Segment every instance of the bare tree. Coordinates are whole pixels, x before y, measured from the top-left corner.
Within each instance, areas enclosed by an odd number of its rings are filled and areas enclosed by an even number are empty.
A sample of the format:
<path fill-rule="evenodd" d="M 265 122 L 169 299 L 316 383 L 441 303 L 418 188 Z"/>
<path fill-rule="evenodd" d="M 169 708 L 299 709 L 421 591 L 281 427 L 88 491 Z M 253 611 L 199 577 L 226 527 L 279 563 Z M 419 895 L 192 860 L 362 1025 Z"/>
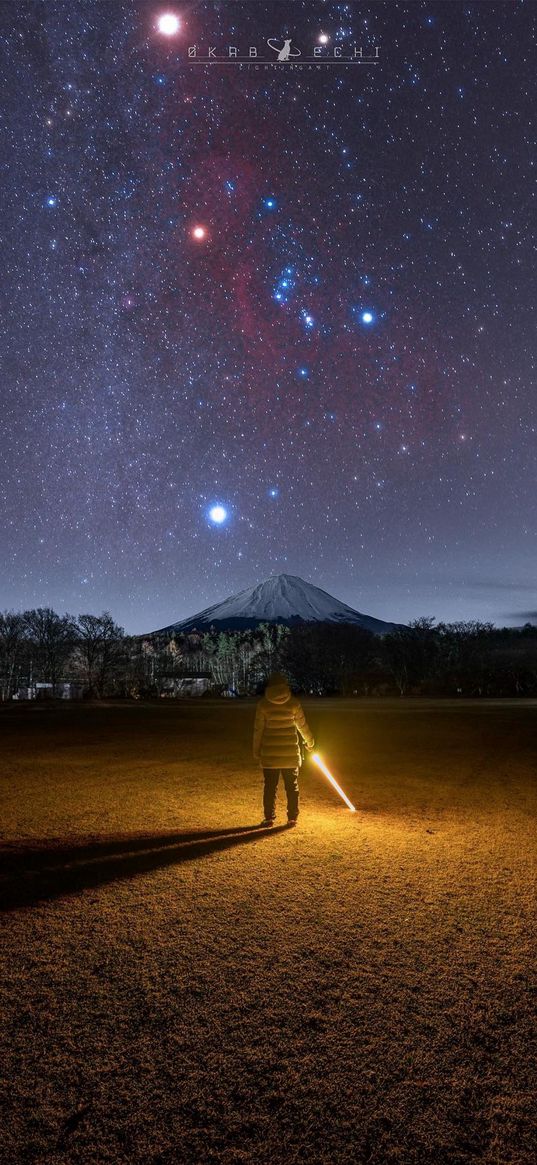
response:
<path fill-rule="evenodd" d="M 14 612 L 6 611 L 0 614 L 0 699 L 5 700 L 10 699 L 13 693 L 17 664 L 20 658 L 22 646 L 24 642 L 25 627 L 22 615 Z"/>
<path fill-rule="evenodd" d="M 79 615 L 77 626 L 77 654 L 90 695 L 103 696 L 122 655 L 125 631 L 113 619 L 109 612 L 104 612 L 99 616 L 84 614 Z"/>
<path fill-rule="evenodd" d="M 422 617 L 405 626 L 401 626 L 382 638 L 382 660 L 393 678 L 401 696 L 404 696 L 408 689 L 423 684 L 433 675 L 438 651 L 438 634 L 434 626 L 434 618 Z"/>
<path fill-rule="evenodd" d="M 56 685 L 60 679 L 62 671 L 75 645 L 77 634 L 73 617 L 68 615 L 60 616 L 51 608 L 39 608 L 25 611 L 22 617 L 25 632 L 36 653 L 38 667 L 45 681 Z"/>

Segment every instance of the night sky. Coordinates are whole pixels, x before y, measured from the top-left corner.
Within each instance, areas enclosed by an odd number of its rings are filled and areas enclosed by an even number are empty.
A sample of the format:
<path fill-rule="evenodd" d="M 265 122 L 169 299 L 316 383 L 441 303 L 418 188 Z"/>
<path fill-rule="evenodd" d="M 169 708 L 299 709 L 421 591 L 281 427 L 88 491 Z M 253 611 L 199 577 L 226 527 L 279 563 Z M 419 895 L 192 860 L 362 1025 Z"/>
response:
<path fill-rule="evenodd" d="M 362 611 L 387 620 L 478 618 L 513 624 L 535 615 L 536 477 L 536 14 L 534 3 L 326 3 L 296 0 L 158 4 L 99 0 L 25 0 L 0 7 L 4 82 L 2 253 L 2 425 L 1 608 L 53 605 L 60 613 L 109 610 L 131 633 L 160 627 L 279 572 L 298 574 Z M 276 64 L 276 51 L 287 38 L 302 57 Z M 378 47 L 378 63 L 353 60 L 354 45 L 371 55 Z M 253 45 L 259 61 L 244 61 Z M 202 63 L 211 46 L 217 61 Z"/>

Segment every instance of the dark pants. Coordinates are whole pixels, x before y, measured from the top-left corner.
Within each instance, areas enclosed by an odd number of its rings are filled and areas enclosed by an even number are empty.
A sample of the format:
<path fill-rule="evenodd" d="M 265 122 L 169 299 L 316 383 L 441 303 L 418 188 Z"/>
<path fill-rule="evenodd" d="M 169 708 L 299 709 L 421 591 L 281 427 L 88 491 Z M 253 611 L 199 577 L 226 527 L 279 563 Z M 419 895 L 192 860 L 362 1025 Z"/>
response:
<path fill-rule="evenodd" d="M 271 819 L 275 818 L 277 788 L 280 775 L 280 771 L 283 777 L 287 796 L 287 812 L 288 818 L 297 818 L 298 814 L 299 789 L 298 784 L 298 768 L 291 769 L 268 769 L 263 769 L 264 777 L 264 791 L 263 802 L 265 819 Z"/>

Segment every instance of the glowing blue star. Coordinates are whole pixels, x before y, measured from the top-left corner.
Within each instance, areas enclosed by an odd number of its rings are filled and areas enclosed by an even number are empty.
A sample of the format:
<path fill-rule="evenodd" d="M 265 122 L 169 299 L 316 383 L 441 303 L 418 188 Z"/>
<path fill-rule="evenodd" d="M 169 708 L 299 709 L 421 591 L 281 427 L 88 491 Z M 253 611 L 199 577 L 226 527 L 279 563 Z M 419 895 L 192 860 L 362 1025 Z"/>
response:
<path fill-rule="evenodd" d="M 366 325 L 371 325 L 374 321 L 374 315 L 371 311 L 367 310 L 362 312 L 361 317 L 362 322 Z"/>
<path fill-rule="evenodd" d="M 222 504 L 218 503 L 211 506 L 208 512 L 209 519 L 213 524 L 222 525 L 226 520 L 228 516 L 228 512 Z"/>
<path fill-rule="evenodd" d="M 277 208 L 277 202 L 274 197 L 270 197 L 263 200 L 263 206 L 268 210 L 272 210 Z"/>
<path fill-rule="evenodd" d="M 269 489 L 268 493 L 270 497 L 274 499 L 274 498 L 278 497 L 279 493 L 279 492 L 278 488 L 274 487 L 273 487 Z"/>
<path fill-rule="evenodd" d="M 296 282 L 293 277 L 295 273 L 293 267 L 286 267 L 277 280 L 273 292 L 273 299 L 277 302 L 286 305 L 294 293 Z"/>
<path fill-rule="evenodd" d="M 57 203 L 57 197 L 52 195 L 47 197 L 46 201 L 46 205 L 51 208 L 52 208 L 56 207 Z"/>
<path fill-rule="evenodd" d="M 298 368 L 298 375 L 302 378 L 307 378 L 309 374 L 309 371 L 307 367 L 303 366 L 302 366 Z"/>

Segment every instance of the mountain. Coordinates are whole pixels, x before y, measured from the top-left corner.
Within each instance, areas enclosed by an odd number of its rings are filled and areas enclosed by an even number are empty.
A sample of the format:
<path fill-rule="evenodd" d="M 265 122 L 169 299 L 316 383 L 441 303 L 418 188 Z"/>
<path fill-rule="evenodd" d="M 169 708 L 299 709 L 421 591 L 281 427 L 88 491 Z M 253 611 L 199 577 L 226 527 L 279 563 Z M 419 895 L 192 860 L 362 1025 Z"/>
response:
<path fill-rule="evenodd" d="M 321 589 L 293 575 L 282 574 L 272 577 L 254 587 L 229 597 L 189 618 L 161 629 L 157 634 L 177 632 L 217 630 L 236 630 L 254 628 L 261 623 L 275 623 L 289 626 L 312 622 L 327 622 L 357 625 L 378 635 L 384 635 L 398 626 L 358 612 Z"/>

